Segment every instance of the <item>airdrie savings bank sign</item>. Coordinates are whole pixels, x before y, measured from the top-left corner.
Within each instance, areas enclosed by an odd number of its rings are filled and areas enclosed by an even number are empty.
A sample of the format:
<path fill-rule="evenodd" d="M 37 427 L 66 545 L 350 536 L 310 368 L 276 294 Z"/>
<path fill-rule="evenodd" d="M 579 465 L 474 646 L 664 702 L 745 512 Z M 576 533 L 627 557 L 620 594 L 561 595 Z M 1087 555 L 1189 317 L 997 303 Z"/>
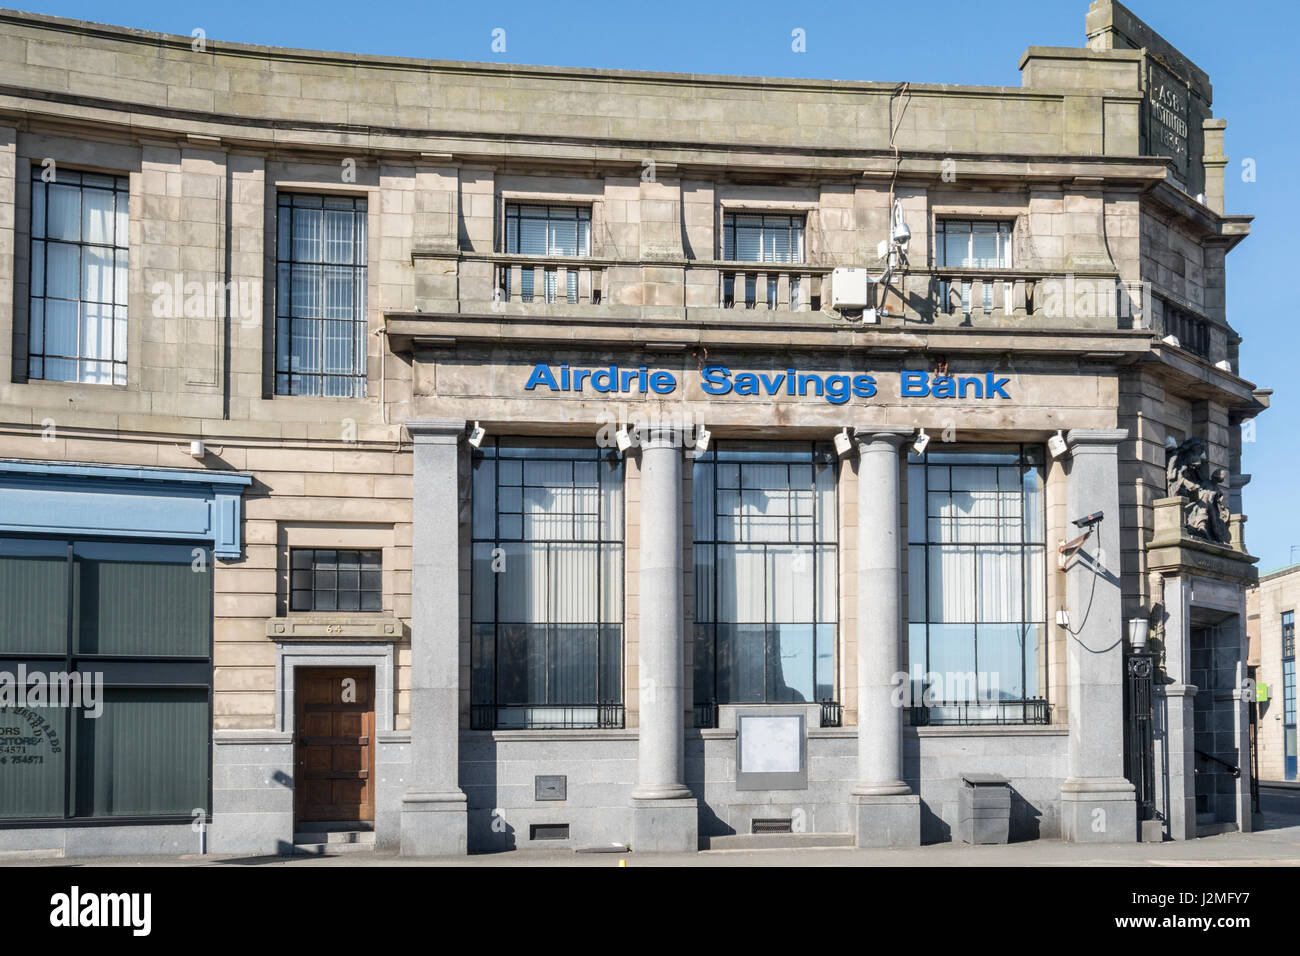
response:
<path fill-rule="evenodd" d="M 853 398 L 870 399 L 878 393 L 878 376 L 866 373 L 834 374 L 800 372 L 793 368 L 771 372 L 734 372 L 724 365 L 708 365 L 699 370 L 699 388 L 708 396 L 733 396 L 819 398 L 832 405 L 843 405 Z M 613 365 L 597 368 L 585 368 L 539 363 L 534 366 L 525 386 L 528 392 L 580 393 L 626 395 L 637 393 L 643 396 L 673 394 L 679 387 L 677 376 L 666 370 L 652 370 L 645 366 L 630 368 Z M 1010 379 L 991 372 L 973 375 L 945 376 L 917 370 L 903 370 L 898 373 L 898 395 L 904 398 L 1011 400 L 1007 390 Z"/>

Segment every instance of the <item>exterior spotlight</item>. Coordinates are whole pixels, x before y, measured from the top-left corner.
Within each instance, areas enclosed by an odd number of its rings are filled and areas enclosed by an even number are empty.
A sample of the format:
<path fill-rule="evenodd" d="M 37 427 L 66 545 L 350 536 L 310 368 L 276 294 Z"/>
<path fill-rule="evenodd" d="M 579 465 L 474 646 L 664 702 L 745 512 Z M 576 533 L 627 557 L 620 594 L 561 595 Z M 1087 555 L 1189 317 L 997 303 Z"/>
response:
<path fill-rule="evenodd" d="M 848 456 L 852 451 L 852 437 L 850 433 L 850 428 L 846 427 L 834 436 L 834 444 L 837 455 L 842 458 Z"/>
<path fill-rule="evenodd" d="M 207 450 L 204 442 L 199 440 L 189 442 L 189 455 L 196 460 L 201 460 L 207 455 Z"/>
<path fill-rule="evenodd" d="M 924 455 L 927 447 L 930 442 L 931 438 L 926 432 L 924 428 L 921 428 L 919 435 L 914 442 L 912 446 L 914 453 L 918 456 Z"/>
<path fill-rule="evenodd" d="M 1069 629 L 1070 625 L 1070 618 L 1068 609 L 1064 608 L 1057 609 L 1056 618 L 1056 622 L 1058 626 Z"/>
<path fill-rule="evenodd" d="M 1181 347 L 1181 343 L 1179 339 L 1176 335 L 1170 334 L 1165 336 L 1162 340 L 1163 343 L 1174 347 Z"/>
<path fill-rule="evenodd" d="M 1129 642 L 1133 651 L 1139 653 L 1145 652 L 1148 643 L 1150 623 L 1148 618 L 1143 617 L 1129 619 Z"/>
<path fill-rule="evenodd" d="M 486 435 L 486 431 L 477 420 L 475 421 L 474 426 L 468 438 L 469 444 L 475 449 L 479 448 Z"/>
<path fill-rule="evenodd" d="M 624 453 L 632 446 L 632 439 L 627 427 L 623 426 L 615 434 L 617 448 L 620 454 Z"/>
<path fill-rule="evenodd" d="M 696 432 L 696 440 L 694 448 L 696 456 L 703 455 L 707 453 L 711 437 L 711 433 L 705 426 L 701 425 Z"/>
<path fill-rule="evenodd" d="M 1058 430 L 1057 434 L 1048 439 L 1048 449 L 1053 458 L 1058 459 L 1062 457 L 1067 453 L 1068 447 L 1065 439 L 1064 439 L 1062 430 Z"/>

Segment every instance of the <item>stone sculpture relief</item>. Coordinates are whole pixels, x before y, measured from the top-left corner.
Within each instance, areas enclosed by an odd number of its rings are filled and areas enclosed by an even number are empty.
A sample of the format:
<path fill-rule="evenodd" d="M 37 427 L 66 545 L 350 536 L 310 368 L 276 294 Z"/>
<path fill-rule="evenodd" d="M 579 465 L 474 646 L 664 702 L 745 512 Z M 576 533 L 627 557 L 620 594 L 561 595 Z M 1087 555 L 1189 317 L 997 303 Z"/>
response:
<path fill-rule="evenodd" d="M 1183 514 L 1185 529 L 1190 536 L 1230 547 L 1231 539 L 1226 483 L 1228 477 L 1223 469 L 1209 471 L 1204 440 L 1193 436 L 1169 451 L 1166 464 L 1167 494 L 1171 497 L 1180 496 L 1186 499 Z"/>

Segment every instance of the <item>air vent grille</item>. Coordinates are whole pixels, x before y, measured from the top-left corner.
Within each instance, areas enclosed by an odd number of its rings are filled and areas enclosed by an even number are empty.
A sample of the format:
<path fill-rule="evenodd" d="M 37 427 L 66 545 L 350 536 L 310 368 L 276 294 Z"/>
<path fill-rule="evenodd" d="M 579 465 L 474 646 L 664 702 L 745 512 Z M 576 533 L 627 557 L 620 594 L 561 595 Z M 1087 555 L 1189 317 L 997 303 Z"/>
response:
<path fill-rule="evenodd" d="M 751 834 L 764 834 L 793 833 L 792 818 L 753 818 L 751 822 Z"/>
<path fill-rule="evenodd" d="M 570 824 L 532 824 L 530 828 L 530 841 L 564 841 L 570 839 Z"/>

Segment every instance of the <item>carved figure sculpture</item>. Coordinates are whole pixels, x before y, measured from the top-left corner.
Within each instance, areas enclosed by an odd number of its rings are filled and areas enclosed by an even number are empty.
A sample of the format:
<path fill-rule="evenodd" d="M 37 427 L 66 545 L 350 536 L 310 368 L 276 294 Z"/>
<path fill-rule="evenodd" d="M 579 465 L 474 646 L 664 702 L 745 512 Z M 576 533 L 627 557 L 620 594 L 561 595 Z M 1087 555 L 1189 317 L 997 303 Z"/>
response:
<path fill-rule="evenodd" d="M 1170 497 L 1181 496 L 1187 500 L 1184 509 L 1184 525 L 1189 535 L 1217 544 L 1231 545 L 1226 487 L 1227 476 L 1222 468 L 1209 473 L 1204 440 L 1193 436 L 1169 451 L 1166 465 L 1167 493 Z"/>

